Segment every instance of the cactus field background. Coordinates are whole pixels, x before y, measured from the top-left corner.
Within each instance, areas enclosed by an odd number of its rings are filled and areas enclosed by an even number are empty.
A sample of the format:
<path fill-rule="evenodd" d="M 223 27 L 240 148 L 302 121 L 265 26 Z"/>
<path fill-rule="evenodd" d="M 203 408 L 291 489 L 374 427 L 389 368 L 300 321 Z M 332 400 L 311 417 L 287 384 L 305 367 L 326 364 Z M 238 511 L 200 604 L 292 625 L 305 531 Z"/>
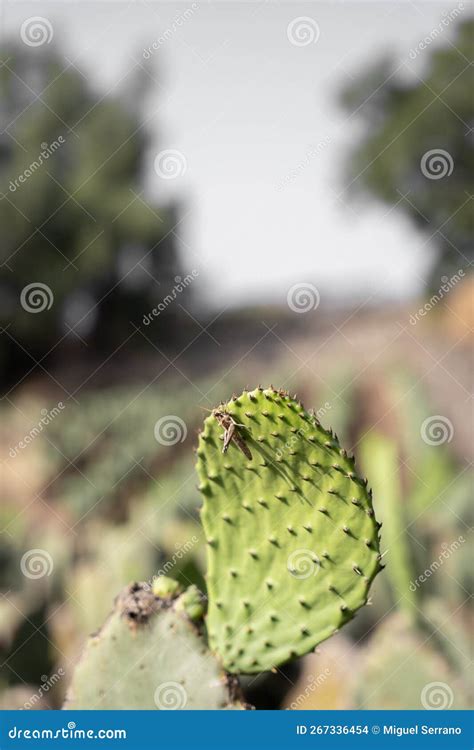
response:
<path fill-rule="evenodd" d="M 3 3 L 0 62 L 0 709 L 39 710 L 70 708 L 219 709 L 458 709 L 472 706 L 473 473 L 472 352 L 474 326 L 472 257 L 474 21 L 467 4 L 375 2 L 97 2 Z"/>
<path fill-rule="evenodd" d="M 192 386 L 171 376 L 162 386 L 143 388 L 136 384 L 80 392 L 80 404 L 70 400 L 37 438 L 15 453 L 6 451 L 3 474 L 0 625 L 2 706 L 44 708 L 60 706 L 86 638 L 104 622 L 119 591 L 132 581 L 147 581 L 159 573 L 205 591 L 205 539 L 198 512 L 201 502 L 194 465 L 197 432 L 207 414 L 200 409 L 199 394 L 209 394 L 203 403 L 213 405 L 252 382 L 273 382 L 287 386 L 318 412 L 322 425 L 333 428 L 343 445 L 353 448 L 358 464 L 370 479 L 377 516 L 382 522 L 381 549 L 386 568 L 372 586 L 369 603 L 341 632 L 319 646 L 316 653 L 292 659 L 275 672 L 244 676 L 241 681 L 246 700 L 255 706 L 272 708 L 419 707 L 423 685 L 440 682 L 451 687 L 454 707 L 468 705 L 471 683 L 464 656 L 469 652 L 471 616 L 467 594 L 472 585 L 470 477 L 464 463 L 471 459 L 464 415 L 464 370 L 469 350 L 462 345 L 456 348 L 455 375 L 431 370 L 437 347 L 450 341 L 449 316 L 441 315 L 435 327 L 425 326 L 421 349 L 410 330 L 401 328 L 401 311 L 353 318 L 330 342 L 326 333 L 294 334 L 290 345 L 275 343 L 270 366 L 254 351 L 245 357 L 245 378 L 221 368 Z M 53 408 L 60 394 L 37 379 L 2 406 L 4 449 L 20 443 L 43 408 Z M 423 423 L 438 412 L 452 425 L 450 439 L 440 443 L 435 434 L 423 439 Z M 159 419 L 170 414 L 180 418 L 171 426 L 178 432 L 155 436 Z M 397 346 L 380 355 L 380 341 L 397 336 Z M 316 359 L 304 366 L 308 351 L 321 347 Z"/>

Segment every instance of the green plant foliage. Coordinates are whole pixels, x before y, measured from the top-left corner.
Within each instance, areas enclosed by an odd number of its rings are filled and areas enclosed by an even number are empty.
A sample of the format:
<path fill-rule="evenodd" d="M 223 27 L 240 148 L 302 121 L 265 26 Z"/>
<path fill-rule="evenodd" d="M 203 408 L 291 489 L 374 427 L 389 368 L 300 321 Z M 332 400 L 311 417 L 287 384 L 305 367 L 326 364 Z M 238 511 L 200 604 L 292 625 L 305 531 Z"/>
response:
<path fill-rule="evenodd" d="M 474 42 L 474 20 L 470 17 L 457 26 L 453 39 L 422 52 L 425 66 L 420 76 L 415 71 L 410 81 L 405 72 L 397 75 L 396 62 L 386 57 L 376 62 L 367 73 L 351 83 L 342 94 L 343 104 L 363 121 L 363 136 L 354 148 L 348 170 L 347 185 L 356 190 L 368 192 L 380 199 L 404 210 L 416 225 L 426 229 L 438 246 L 438 256 L 432 277 L 432 289 L 439 289 L 440 277 L 466 267 L 468 259 L 472 257 L 472 216 L 468 197 L 472 192 L 472 176 L 474 168 L 474 153 L 466 126 L 473 118 L 472 96 L 473 74 L 469 63 Z M 422 159 L 431 151 L 438 153 L 438 161 L 432 161 L 431 179 L 421 169 Z M 408 63 L 416 70 L 419 62 L 416 58 L 420 51 L 412 50 Z M 443 226 L 443 231 L 432 237 L 432 227 Z M 403 200 L 408 192 L 409 200 Z"/>
<path fill-rule="evenodd" d="M 203 499 L 202 520 L 208 544 L 208 587 L 209 609 L 207 623 L 210 644 L 230 672 L 254 673 L 271 669 L 296 656 L 306 653 L 345 624 L 366 601 L 371 582 L 380 569 L 378 528 L 367 483 L 356 473 L 354 460 L 340 447 L 337 437 L 284 391 L 260 388 L 243 394 L 220 406 L 206 419 L 199 441 L 197 467 Z M 226 425 L 235 432 L 224 453 L 223 429 Z"/>
<path fill-rule="evenodd" d="M 146 710 L 243 708 L 235 680 L 224 673 L 218 661 L 207 649 L 201 631 L 187 615 L 187 604 L 180 606 L 180 598 L 167 596 L 163 599 L 154 595 L 149 586 L 142 584 L 133 584 L 124 590 L 116 600 L 115 609 L 98 634 L 91 637 L 76 668 L 65 705 L 69 709 L 139 709 Z"/>

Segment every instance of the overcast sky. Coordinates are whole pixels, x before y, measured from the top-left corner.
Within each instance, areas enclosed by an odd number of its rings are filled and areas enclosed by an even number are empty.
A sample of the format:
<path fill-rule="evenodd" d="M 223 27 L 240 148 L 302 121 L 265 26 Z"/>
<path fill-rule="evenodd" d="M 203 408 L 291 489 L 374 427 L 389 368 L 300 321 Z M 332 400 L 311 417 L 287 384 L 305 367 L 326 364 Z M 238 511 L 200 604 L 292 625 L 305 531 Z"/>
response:
<path fill-rule="evenodd" d="M 363 67 L 391 49 L 406 76 L 411 68 L 422 74 L 428 52 L 411 61 L 409 53 L 457 3 L 327 2 L 164 2 L 11 2 L 3 1 L 3 20 L 7 35 L 19 37 L 22 21 L 36 15 L 48 18 L 54 32 L 54 41 L 99 89 L 115 91 L 131 82 L 137 65 L 143 65 L 158 80 L 149 107 L 149 127 L 156 136 L 156 147 L 151 154 L 147 190 L 159 199 L 179 196 L 186 216 L 181 227 L 181 249 L 187 271 L 195 268 L 212 304 L 283 301 L 291 284 L 310 281 L 323 293 L 350 296 L 410 296 L 419 290 L 432 249 L 399 212 L 371 203 L 351 203 L 343 176 L 343 157 L 360 135 L 360 123 L 339 107 L 336 95 Z M 178 150 L 177 161 L 154 161 L 159 151 Z M 169 180 L 159 174 L 167 169 L 177 168 L 179 175 Z M 307 19 L 300 25 L 291 23 L 300 16 Z M 452 29 L 447 28 L 440 37 L 451 37 Z M 288 181 L 294 169 L 299 173 Z"/>

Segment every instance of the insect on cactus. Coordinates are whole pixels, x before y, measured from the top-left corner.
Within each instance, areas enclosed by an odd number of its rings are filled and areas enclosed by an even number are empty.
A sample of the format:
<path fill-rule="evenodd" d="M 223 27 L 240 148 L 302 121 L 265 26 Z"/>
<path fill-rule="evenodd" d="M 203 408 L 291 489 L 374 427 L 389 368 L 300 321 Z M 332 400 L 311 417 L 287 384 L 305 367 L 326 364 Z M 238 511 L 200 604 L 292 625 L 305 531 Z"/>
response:
<path fill-rule="evenodd" d="M 162 708 L 155 692 L 162 685 L 172 685 L 185 699 L 179 707 L 198 708 L 247 708 L 239 700 L 234 674 L 270 671 L 290 659 L 305 654 L 344 625 L 366 603 L 371 582 L 382 567 L 379 549 L 379 529 L 366 480 L 357 474 L 354 460 L 341 448 L 336 435 L 327 430 L 288 393 L 272 388 L 249 391 L 214 409 L 205 420 L 197 451 L 197 468 L 203 501 L 202 521 L 207 540 L 208 558 L 207 586 L 208 614 L 204 617 L 204 598 L 193 585 L 184 592 L 176 581 L 160 577 L 151 588 L 135 583 L 117 599 L 115 611 L 98 634 L 90 641 L 73 677 L 68 704 L 69 708 Z M 204 640 L 204 619 L 207 627 L 208 645 Z"/>
<path fill-rule="evenodd" d="M 225 668 L 231 673 L 255 673 L 274 668 L 292 658 L 308 652 L 339 629 L 366 603 L 371 582 L 381 568 L 379 548 L 379 525 L 375 519 L 368 482 L 357 474 L 354 460 L 340 447 L 337 437 L 284 391 L 257 388 L 221 405 L 207 417 L 199 440 L 197 469 L 204 501 L 201 516 L 208 544 L 208 570 L 207 577 L 209 606 L 207 624 L 210 648 L 218 653 Z"/>

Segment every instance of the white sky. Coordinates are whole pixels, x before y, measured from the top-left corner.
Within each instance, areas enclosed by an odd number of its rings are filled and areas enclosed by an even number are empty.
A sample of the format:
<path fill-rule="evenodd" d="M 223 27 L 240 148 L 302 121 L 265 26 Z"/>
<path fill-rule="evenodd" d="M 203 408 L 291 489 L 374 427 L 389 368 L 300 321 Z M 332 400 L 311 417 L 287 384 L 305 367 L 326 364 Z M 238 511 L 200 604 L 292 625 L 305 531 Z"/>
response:
<path fill-rule="evenodd" d="M 412 2 L 197 2 L 193 13 L 146 62 L 142 54 L 193 2 L 180 2 L 27 2 L 3 0 L 3 20 L 7 35 L 18 37 L 22 21 L 32 16 L 45 16 L 53 25 L 55 42 L 98 88 L 126 89 L 138 61 L 160 82 L 150 102 L 150 129 L 156 134 L 157 147 L 150 155 L 148 191 L 162 201 L 173 195 L 179 198 L 187 215 L 180 230 L 183 240 L 181 247 L 186 269 L 198 268 L 201 290 L 212 305 L 285 301 L 288 288 L 296 282 L 312 282 L 324 294 L 358 298 L 370 294 L 388 297 L 413 295 L 420 287 L 432 249 L 401 214 L 384 206 L 349 202 L 343 178 L 343 158 L 360 133 L 360 125 L 337 105 L 336 95 L 363 67 L 391 49 L 408 76 L 410 67 L 422 75 L 428 52 L 421 53 L 414 64 L 408 54 L 457 3 Z M 155 155 L 161 149 L 177 149 L 186 157 L 187 173 L 172 180 L 162 180 L 153 169 Z M 287 35 L 288 24 L 299 15 L 315 19 L 321 32 L 318 41 L 304 46 L 291 45 Z M 308 149 L 326 140 L 331 140 L 282 191 L 276 186 L 304 160 Z M 440 36 L 452 38 L 452 29 L 446 29 Z"/>

